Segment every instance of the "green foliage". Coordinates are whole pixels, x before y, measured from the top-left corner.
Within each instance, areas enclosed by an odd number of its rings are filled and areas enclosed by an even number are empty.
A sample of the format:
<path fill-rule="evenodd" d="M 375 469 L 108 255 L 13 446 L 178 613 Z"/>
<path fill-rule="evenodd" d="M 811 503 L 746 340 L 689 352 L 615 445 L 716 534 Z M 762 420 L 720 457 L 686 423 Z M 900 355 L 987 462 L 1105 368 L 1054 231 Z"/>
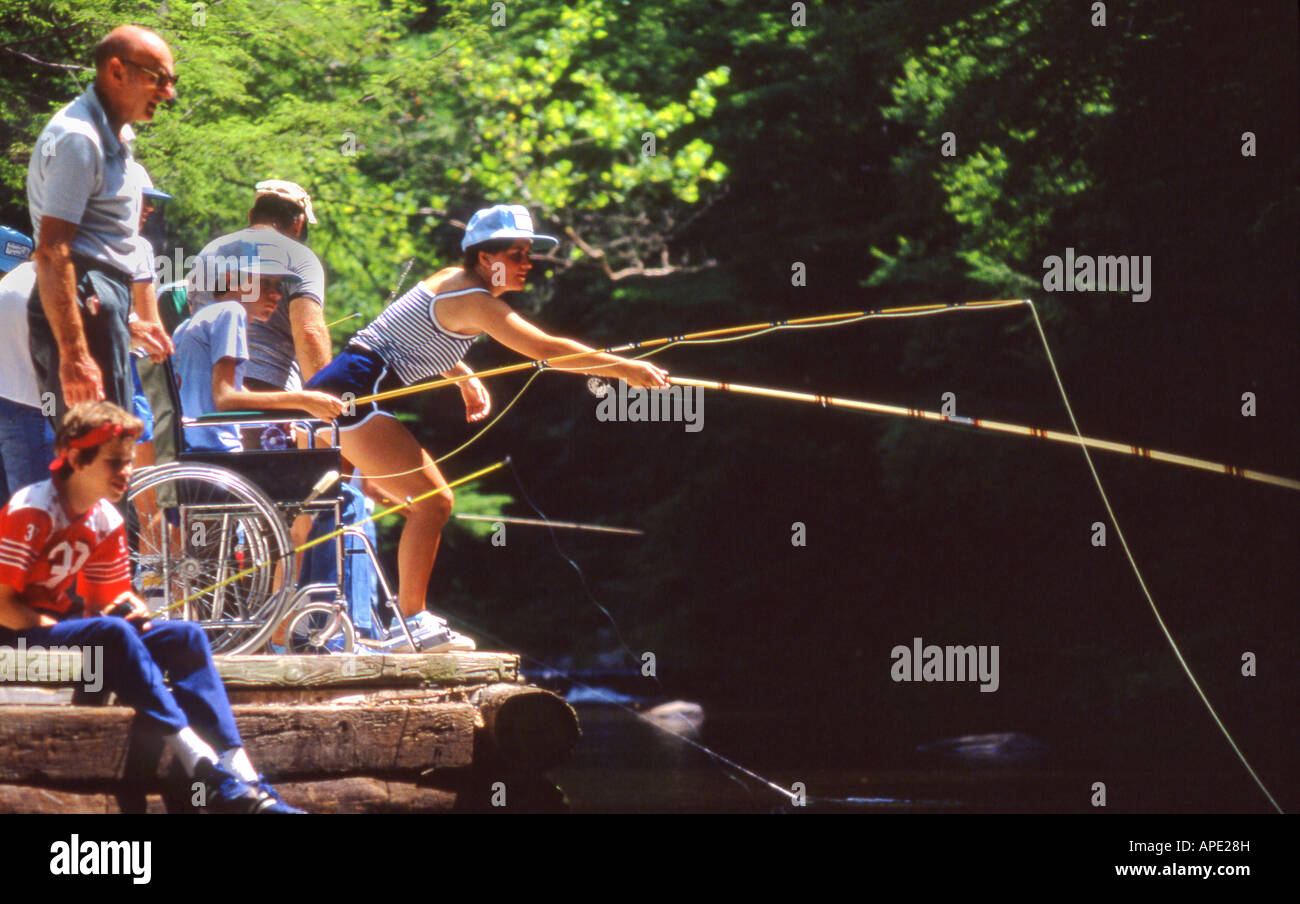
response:
<path fill-rule="evenodd" d="M 453 224 L 460 211 L 491 203 L 524 202 L 544 222 L 579 228 L 592 252 L 620 267 L 665 254 L 669 226 L 727 175 L 706 141 L 680 138 L 683 126 L 710 116 L 728 73 L 724 65 L 701 70 L 681 97 L 648 104 L 631 91 L 611 87 L 606 60 L 592 50 L 617 15 L 601 0 L 561 9 L 526 10 L 506 28 L 491 27 L 488 6 L 465 0 L 431 15 L 414 0 L 290 0 L 275 4 L 245 0 L 171 7 L 97 0 L 83 4 L 53 4 L 40 11 L 4 10 L 5 33 L 45 29 L 29 40 L 58 62 L 88 60 L 92 44 L 115 23 L 132 20 L 159 31 L 173 47 L 181 77 L 178 101 L 141 128 L 136 153 L 160 186 L 177 196 L 168 213 L 175 242 L 188 251 L 244 223 L 253 183 L 269 176 L 297 181 L 312 191 L 320 224 L 312 238 L 330 276 L 327 303 L 331 318 L 359 309 L 370 320 L 382 306 L 405 262 L 414 259 L 418 279 L 458 250 Z M 2 91 L 6 126 L 14 131 L 10 152 L 0 164 L 4 208 L 19 223 L 26 166 L 32 140 L 52 108 L 70 100 L 71 86 L 45 84 L 23 105 Z M 42 72 L 11 50 L 3 57 L 9 82 L 35 85 Z M 654 134 L 655 154 L 643 154 L 643 133 Z M 339 339 L 362 325 L 353 321 L 339 331 Z M 556 264 L 583 256 L 573 247 Z"/>
<path fill-rule="evenodd" d="M 1040 252 L 1059 218 L 1067 217 L 1095 182 L 1095 173 L 1079 153 L 1095 142 L 1114 106 L 1109 102 L 1114 79 L 1099 57 L 1084 54 L 1073 58 L 1053 53 L 1064 31 L 1073 28 L 1079 39 L 1091 38 L 1086 27 L 1049 13 L 1042 5 L 1014 0 L 999 0 L 954 23 L 941 27 L 924 46 L 906 55 L 891 88 L 892 102 L 880 111 L 887 120 L 907 127 L 912 137 L 893 158 L 894 173 L 914 194 L 942 207 L 918 210 L 912 220 L 926 222 L 926 238 L 937 238 L 936 227 L 943 230 L 950 274 L 1001 292 L 1022 292 L 1038 283 Z M 916 279 L 905 274 L 915 242 L 900 235 L 894 255 L 872 248 L 883 264 L 867 282 L 874 287 Z M 1061 135 L 1068 130 L 1076 138 L 1068 153 L 1061 145 Z M 940 153 L 946 138 L 957 145 L 955 156 Z M 932 241 L 919 244 L 930 260 L 937 249 Z M 942 225 L 946 218 L 957 228 Z"/>
<path fill-rule="evenodd" d="M 556 224 L 583 242 L 566 250 L 569 261 L 595 254 L 615 270 L 665 256 L 672 223 L 726 177 L 726 167 L 712 156 L 712 147 L 700 138 L 681 139 L 685 127 L 714 113 L 717 90 L 727 84 L 729 71 L 724 64 L 699 73 L 685 96 L 661 104 L 644 101 L 636 92 L 614 88 L 608 69 L 611 62 L 593 50 L 620 16 L 606 0 L 591 0 L 559 8 L 527 8 L 516 20 L 454 48 L 455 71 L 445 83 L 434 87 L 437 103 L 464 132 L 438 158 L 422 153 L 408 159 L 408 170 L 434 189 L 430 202 L 437 209 L 460 203 L 524 203 L 542 220 Z"/>

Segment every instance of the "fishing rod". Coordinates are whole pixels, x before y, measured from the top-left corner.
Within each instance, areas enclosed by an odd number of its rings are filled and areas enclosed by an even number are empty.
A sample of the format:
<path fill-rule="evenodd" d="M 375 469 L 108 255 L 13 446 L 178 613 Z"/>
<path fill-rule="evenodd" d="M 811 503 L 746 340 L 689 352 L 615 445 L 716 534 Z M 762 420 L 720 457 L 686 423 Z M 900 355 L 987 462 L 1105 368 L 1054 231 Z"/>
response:
<path fill-rule="evenodd" d="M 529 526 L 541 526 L 545 527 L 639 536 L 644 535 L 645 531 L 637 529 L 613 527 L 573 522 L 566 522 L 502 516 L 466 514 L 457 514 L 452 516 L 458 519 L 508 524 L 515 524 Z"/>
<path fill-rule="evenodd" d="M 827 326 L 880 317 L 909 316 L 955 310 L 1006 307 L 1027 304 L 1027 299 L 999 299 L 968 302 L 950 302 L 776 320 L 636 341 L 603 348 L 571 353 L 547 359 L 529 360 L 501 366 L 474 373 L 445 377 L 356 398 L 354 402 L 358 405 L 387 400 L 459 383 L 474 378 L 484 378 L 531 369 L 557 369 L 557 363 L 594 355 L 613 354 L 695 341 L 711 341 L 723 336 L 816 325 Z M 613 366 L 612 362 L 588 369 L 592 370 Z"/>
<path fill-rule="evenodd" d="M 338 319 L 325 324 L 326 328 L 330 328 L 337 325 L 352 319 L 363 316 L 360 312 L 354 312 Z"/>
<path fill-rule="evenodd" d="M 871 402 L 725 382 L 670 376 L 671 384 L 819 404 L 823 407 L 834 407 L 934 421 L 1088 447 L 1212 472 L 1300 491 L 1300 480 L 1204 459 L 1123 443 L 1047 429 Z M 530 369 L 555 369 L 555 363 L 584 356 L 650 349 L 650 355 L 676 344 L 735 341 L 775 330 L 842 325 L 866 319 L 905 317 L 968 309 L 992 309 L 1028 304 L 1036 320 L 1038 315 L 1030 299 L 997 299 L 968 302 L 946 302 L 769 321 L 632 342 L 597 350 L 501 366 L 470 375 L 447 377 L 358 398 L 357 405 L 413 394 L 478 377 L 483 378 Z M 609 388 L 609 381 L 595 376 L 587 382 L 590 392 L 601 397 Z M 504 411 L 460 448 L 444 456 L 440 461 L 471 444 L 503 415 Z"/>
<path fill-rule="evenodd" d="M 686 377 L 672 376 L 671 384 L 757 396 L 888 415 L 902 416 L 1016 435 L 1032 437 L 1136 456 L 1177 465 L 1205 470 L 1300 491 L 1300 480 L 1149 448 L 1052 430 L 985 419 L 947 415 L 933 411 L 837 397 Z"/>

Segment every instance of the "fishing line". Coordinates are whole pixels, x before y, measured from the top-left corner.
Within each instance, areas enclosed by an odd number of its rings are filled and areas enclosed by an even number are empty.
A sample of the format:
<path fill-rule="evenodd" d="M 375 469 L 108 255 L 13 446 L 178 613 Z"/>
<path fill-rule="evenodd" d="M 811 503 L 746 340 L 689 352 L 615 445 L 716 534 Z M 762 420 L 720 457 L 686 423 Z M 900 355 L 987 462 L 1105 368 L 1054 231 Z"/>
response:
<path fill-rule="evenodd" d="M 612 354 L 693 340 L 755 331 L 760 329 L 814 324 L 833 325 L 863 319 L 866 314 L 878 316 L 1011 306 L 1024 303 L 1024 299 L 998 299 L 969 302 L 947 302 L 899 307 L 872 312 L 863 311 L 769 321 L 739 326 L 719 328 L 692 333 L 631 342 L 621 345 L 570 353 L 547 359 L 531 360 L 501 366 L 476 373 L 445 377 L 358 398 L 356 403 L 369 403 L 421 392 L 442 386 L 462 382 L 473 377 L 485 378 L 532 368 L 545 369 L 565 369 L 556 367 L 556 363 L 582 357 Z M 581 370 L 585 371 L 598 370 L 619 366 L 614 361 Z"/>
<path fill-rule="evenodd" d="M 1128 454 L 1221 473 L 1293 489 L 1300 489 L 1300 481 L 1214 462 L 1087 437 L 1080 431 L 1035 306 L 1030 298 L 1020 301 L 1029 307 L 1053 376 L 1073 429 L 1073 435 L 1045 429 L 985 420 L 946 415 L 936 412 L 835 397 L 679 377 L 673 378 L 673 382 L 680 385 L 736 392 L 870 412 L 903 416 L 1071 443 L 1080 448 L 1134 574 L 1160 629 L 1192 686 L 1236 755 L 1270 803 L 1279 813 L 1283 811 L 1247 759 L 1210 702 L 1165 623 L 1131 551 L 1088 451 L 1089 447 Z"/>
<path fill-rule="evenodd" d="M 543 371 L 535 370 L 507 405 L 492 419 L 465 442 L 451 451 L 433 460 L 435 465 L 443 462 L 467 448 L 479 439 L 492 427 L 515 405 L 532 383 Z M 366 479 L 375 480 L 380 480 L 404 476 L 423 470 L 425 466 L 423 464 L 404 471 L 381 475 L 374 475 L 362 474 Z"/>
<path fill-rule="evenodd" d="M 1024 303 L 1020 299 L 977 302 L 956 306 L 923 306 L 918 309 L 907 308 L 889 309 L 864 313 L 831 323 L 801 323 L 791 322 L 771 324 L 749 333 L 725 338 L 684 338 L 673 340 L 648 352 L 633 357 L 639 360 L 661 353 L 676 345 L 719 344 L 746 340 L 774 332 L 789 330 L 817 329 L 847 325 L 873 319 L 891 319 L 927 316 L 946 313 L 965 308 L 997 308 L 1014 306 Z"/>
<path fill-rule="evenodd" d="M 406 262 L 399 279 L 385 302 L 384 308 L 389 306 L 396 297 L 408 274 L 413 265 L 415 258 L 411 256 Z"/>
<path fill-rule="evenodd" d="M 375 521 L 394 513 L 414 503 L 446 491 L 497 470 L 510 463 L 508 458 L 481 469 L 444 486 L 436 488 L 385 510 L 370 515 L 353 524 L 340 527 L 334 531 L 311 540 L 289 551 L 248 567 L 214 584 L 159 609 L 148 613 L 148 618 L 153 618 L 194 600 L 214 590 L 221 588 L 285 559 L 333 539 L 350 529 L 371 521 Z"/>
<path fill-rule="evenodd" d="M 460 446 L 436 459 L 435 464 L 441 463 L 464 450 L 475 442 L 501 419 L 518 401 L 533 382 L 543 371 L 537 370 L 530 375 L 528 379 L 505 407 L 490 421 L 469 439 Z"/>
<path fill-rule="evenodd" d="M 835 322 L 773 322 L 758 326 L 749 332 L 724 338 L 674 338 L 644 353 L 632 356 L 635 361 L 666 351 L 677 344 L 720 344 L 746 340 L 773 332 L 788 330 L 815 329 L 852 324 L 866 320 L 924 316 L 946 313 L 967 308 L 999 308 L 1023 304 L 1021 299 L 918 306 L 842 315 L 826 315 Z M 543 368 L 538 368 L 501 413 L 463 445 L 435 460 L 439 464 L 458 453 L 480 438 L 515 404 Z M 592 384 L 592 380 L 606 386 L 610 385 L 607 378 L 593 377 L 587 383 L 593 394 L 602 395 Z M 403 476 L 420 468 L 409 471 L 387 476 Z M 496 375 L 491 372 L 483 372 L 487 376 Z M 827 318 L 809 318 L 813 320 L 823 320 Z M 602 369 L 614 365 L 601 365 Z M 432 383 L 427 388 L 437 388 Z"/>
<path fill-rule="evenodd" d="M 603 701 L 619 708 L 656 729 L 695 748 L 706 755 L 715 764 L 724 764 L 733 770 L 749 777 L 773 790 L 791 802 L 798 800 L 799 795 L 779 785 L 728 757 L 689 737 L 664 727 L 642 713 L 603 693 L 601 689 L 588 684 L 564 669 L 555 666 L 529 653 L 517 652 L 520 657 L 531 661 L 547 670 L 558 674 L 598 696 Z M 470 631 L 494 641 L 504 648 L 512 648 L 518 646 L 454 613 L 450 613 Z M 724 770 L 719 770 L 742 786 L 752 797 L 752 789 Z M 656 677 L 652 676 L 662 693 L 668 694 Z M 834 802 L 840 799 L 829 798 L 824 800 Z"/>
<path fill-rule="evenodd" d="M 1102 500 L 1140 587 L 1159 626 L 1184 672 L 1230 746 L 1254 781 L 1276 811 L 1280 814 L 1284 812 L 1252 767 L 1215 710 L 1193 673 L 1160 613 L 1135 560 L 1087 448 L 1071 406 L 1035 306 L 1031 300 L 1025 299 L 1029 306 L 1051 370 L 1070 421 L 1080 441 L 1079 445 Z"/>
<path fill-rule="evenodd" d="M 1284 812 L 1251 765 L 1212 705 L 1168 628 L 1142 575 L 1121 528 L 1088 450 L 1092 447 L 1222 473 L 1300 491 L 1300 481 L 1210 461 L 1087 437 L 1082 434 L 1070 404 L 1035 305 L 1030 298 L 1009 302 L 980 303 L 982 307 L 1028 304 L 1048 362 L 1074 432 L 1073 436 L 1054 431 L 978 419 L 969 419 L 932 412 L 831 397 L 677 377 L 671 379 L 674 384 L 733 391 L 840 407 L 913 417 L 1072 443 L 1080 448 L 1134 574 L 1160 629 L 1170 646 L 1180 666 L 1231 748 L 1252 779 L 1278 813 Z M 802 328 L 801 323 L 757 329 L 746 335 L 726 339 L 682 338 L 671 340 L 639 357 L 648 357 L 676 344 L 691 344 L 742 340 L 781 328 Z M 918 316 L 940 311 L 898 309 L 878 312 L 874 316 Z M 844 324 L 868 319 L 868 315 L 843 318 Z"/>
<path fill-rule="evenodd" d="M 708 756 L 716 765 L 720 763 L 763 784 L 792 802 L 799 800 L 798 794 L 781 786 L 730 758 L 683 734 L 671 731 L 643 714 L 603 694 L 604 699 L 657 729 L 690 745 Z M 612 614 L 596 600 L 590 589 L 584 573 L 578 564 L 564 552 L 552 528 L 550 534 L 558 553 L 576 572 L 588 598 L 610 622 L 623 649 L 636 664 L 641 662 L 628 644 Z M 512 458 L 505 459 L 526 502 L 550 528 L 550 522 L 531 498 L 523 484 Z M 587 689 L 599 694 L 599 690 L 573 676 L 566 671 L 527 654 L 521 654 L 550 670 L 558 673 Z M 668 694 L 656 675 L 651 676 L 661 693 Z M 489 637 L 496 636 L 466 622 L 468 627 Z M 822 798 L 821 802 L 851 802 L 847 799 Z M 725 773 L 752 795 L 752 791 L 735 777 Z"/>
<path fill-rule="evenodd" d="M 547 522 L 547 528 L 557 552 L 577 573 L 584 592 L 590 601 L 608 620 L 620 644 L 634 664 L 639 666 L 642 661 L 628 645 L 616 621 L 610 612 L 596 599 L 589 586 L 584 572 L 576 562 L 565 553 L 554 530 L 550 525 L 549 520 L 529 495 L 511 458 L 507 457 L 504 462 L 509 468 L 525 500 L 543 522 Z M 660 690 L 665 692 L 656 675 L 651 676 Z"/>

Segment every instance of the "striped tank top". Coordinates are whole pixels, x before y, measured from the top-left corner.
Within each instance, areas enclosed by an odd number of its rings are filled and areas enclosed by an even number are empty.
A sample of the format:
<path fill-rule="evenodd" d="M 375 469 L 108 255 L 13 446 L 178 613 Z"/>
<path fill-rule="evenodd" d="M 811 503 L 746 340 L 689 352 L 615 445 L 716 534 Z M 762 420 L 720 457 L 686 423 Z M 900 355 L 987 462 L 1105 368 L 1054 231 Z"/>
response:
<path fill-rule="evenodd" d="M 403 383 L 410 385 L 432 378 L 450 369 L 460 362 L 476 337 L 447 331 L 438 320 L 434 308 L 437 299 L 462 295 L 483 290 L 474 288 L 433 295 L 420 282 L 382 312 L 376 319 L 353 337 L 352 343 L 379 355 Z"/>

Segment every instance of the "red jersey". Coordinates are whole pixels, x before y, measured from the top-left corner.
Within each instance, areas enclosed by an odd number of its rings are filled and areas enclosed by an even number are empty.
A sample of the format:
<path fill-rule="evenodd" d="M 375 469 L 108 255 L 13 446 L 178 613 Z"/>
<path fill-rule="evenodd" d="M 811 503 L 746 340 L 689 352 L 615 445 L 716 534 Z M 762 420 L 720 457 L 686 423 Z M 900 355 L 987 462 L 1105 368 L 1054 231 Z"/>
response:
<path fill-rule="evenodd" d="M 119 594 L 131 590 L 130 565 L 123 520 L 113 505 L 101 498 L 86 514 L 71 519 L 60 501 L 52 479 L 20 489 L 0 512 L 0 583 L 12 587 L 24 604 L 56 617 L 66 617 L 73 602 L 65 592 L 80 575 L 79 591 L 85 597 L 89 615 L 105 610 Z"/>

